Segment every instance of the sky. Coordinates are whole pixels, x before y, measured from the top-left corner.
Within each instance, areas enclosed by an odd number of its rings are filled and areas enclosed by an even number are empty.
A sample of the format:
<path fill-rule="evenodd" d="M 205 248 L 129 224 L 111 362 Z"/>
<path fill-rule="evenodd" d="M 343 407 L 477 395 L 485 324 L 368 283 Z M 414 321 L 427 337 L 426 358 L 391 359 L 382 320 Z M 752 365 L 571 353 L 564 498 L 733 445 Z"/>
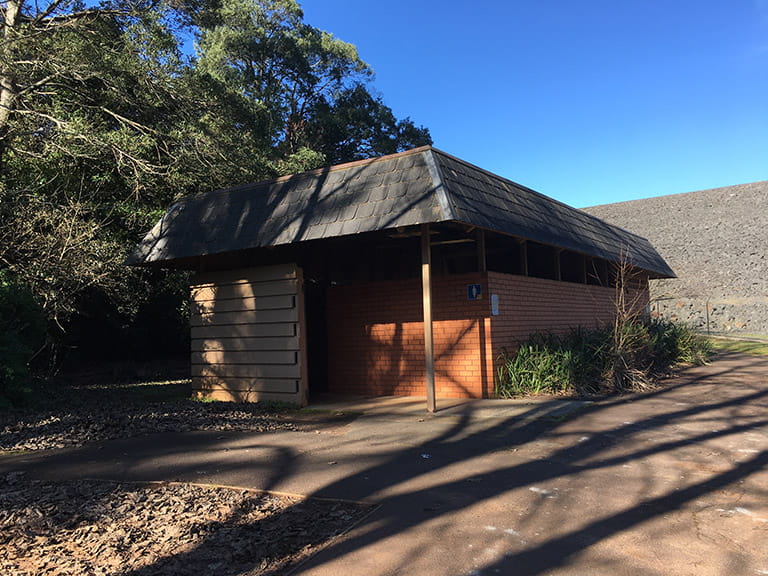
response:
<path fill-rule="evenodd" d="M 768 0 L 511 0 L 501 1 L 407 0 L 299 0 L 307 22 L 357 46 L 361 58 L 371 65 L 376 75 L 373 86 L 398 117 L 406 117 L 430 129 L 436 148 L 576 207 L 719 187 L 768 179 Z"/>

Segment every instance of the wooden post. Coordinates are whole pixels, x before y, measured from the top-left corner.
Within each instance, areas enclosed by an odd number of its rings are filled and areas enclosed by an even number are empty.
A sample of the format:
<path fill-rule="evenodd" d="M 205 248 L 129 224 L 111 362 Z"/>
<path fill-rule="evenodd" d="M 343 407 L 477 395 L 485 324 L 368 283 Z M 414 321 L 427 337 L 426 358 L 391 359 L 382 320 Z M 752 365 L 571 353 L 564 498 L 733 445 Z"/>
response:
<path fill-rule="evenodd" d="M 479 273 L 485 273 L 487 270 L 486 247 L 484 230 L 478 229 L 476 232 L 477 247 L 478 269 Z"/>
<path fill-rule="evenodd" d="M 435 374 L 431 295 L 431 254 L 429 224 L 421 224 L 422 285 L 423 317 L 425 347 L 427 411 L 431 413 L 435 412 L 436 407 L 435 396 Z"/>
<path fill-rule="evenodd" d="M 528 276 L 528 268 L 527 247 L 527 243 L 525 239 L 520 239 L 520 250 L 521 272 L 521 276 Z"/>

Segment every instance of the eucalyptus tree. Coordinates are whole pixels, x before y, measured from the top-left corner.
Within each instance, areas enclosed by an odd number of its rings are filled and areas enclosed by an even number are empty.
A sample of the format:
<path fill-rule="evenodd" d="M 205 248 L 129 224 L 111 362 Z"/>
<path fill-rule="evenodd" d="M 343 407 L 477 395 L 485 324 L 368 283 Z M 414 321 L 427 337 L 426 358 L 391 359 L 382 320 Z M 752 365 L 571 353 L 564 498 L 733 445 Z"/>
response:
<path fill-rule="evenodd" d="M 362 60 L 355 46 L 304 22 L 300 6 L 293 0 L 221 0 L 218 4 L 200 13 L 196 45 L 199 70 L 222 82 L 229 90 L 244 97 L 257 106 L 268 120 L 268 132 L 277 170 L 282 173 L 316 167 L 324 163 L 334 163 L 365 158 L 432 142 L 428 130 L 416 126 L 408 119 L 398 120 L 380 98 L 372 95 L 368 85 L 374 75 L 371 67 Z"/>
<path fill-rule="evenodd" d="M 157 285 L 155 276 L 126 270 L 121 264 L 126 253 L 166 207 L 179 196 L 367 156 L 429 142 L 429 132 L 395 116 L 368 88 L 373 73 L 353 46 L 304 22 L 300 7 L 293 0 L 103 0 L 97 3 L 74 0 L 0 0 L 0 269 L 30 289 L 53 325 L 65 328 L 72 315 L 95 315 L 94 302 L 105 302 L 98 311 L 129 319 Z M 188 54 L 191 39 L 197 53 Z"/>

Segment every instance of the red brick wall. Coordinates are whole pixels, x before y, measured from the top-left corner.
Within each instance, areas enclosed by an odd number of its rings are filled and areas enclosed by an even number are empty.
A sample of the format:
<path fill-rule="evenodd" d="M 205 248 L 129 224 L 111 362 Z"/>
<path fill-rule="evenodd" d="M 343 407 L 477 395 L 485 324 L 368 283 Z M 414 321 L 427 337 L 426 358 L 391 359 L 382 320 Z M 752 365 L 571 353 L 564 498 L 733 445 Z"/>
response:
<path fill-rule="evenodd" d="M 490 292 L 499 295 L 499 315 L 492 318 L 492 329 L 493 351 L 496 358 L 504 347 L 511 347 L 527 338 L 531 333 L 548 331 L 563 333 L 576 326 L 593 327 L 602 322 L 610 322 L 612 318 L 614 293 L 613 289 L 603 287 L 497 273 L 491 272 L 489 276 Z"/>
<path fill-rule="evenodd" d="M 490 397 L 494 389 L 495 362 L 503 348 L 510 348 L 533 332 L 542 331 L 564 332 L 575 326 L 594 326 L 612 319 L 614 291 L 608 288 L 489 272 L 437 278 L 433 280 L 433 308 L 437 397 Z M 334 287 L 329 290 L 327 303 L 329 362 L 329 389 L 333 392 L 366 395 L 425 395 L 425 363 L 420 280 L 403 281 Z M 467 301 L 467 284 L 480 283 L 483 288 L 483 300 Z M 499 295 L 499 316 L 491 316 L 490 294 Z M 647 288 L 640 296 L 642 307 L 647 303 Z"/>
<path fill-rule="evenodd" d="M 334 392 L 368 395 L 425 395 L 425 366 L 421 280 L 410 280 L 334 287 L 329 290 L 327 303 L 329 360 L 329 389 Z M 486 275 L 471 274 L 433 279 L 433 326 L 435 353 L 436 393 L 438 397 L 484 397 L 492 393 L 492 364 L 480 362 L 484 351 L 490 352 L 490 325 Z M 484 300 L 467 301 L 467 284 L 482 284 Z"/>

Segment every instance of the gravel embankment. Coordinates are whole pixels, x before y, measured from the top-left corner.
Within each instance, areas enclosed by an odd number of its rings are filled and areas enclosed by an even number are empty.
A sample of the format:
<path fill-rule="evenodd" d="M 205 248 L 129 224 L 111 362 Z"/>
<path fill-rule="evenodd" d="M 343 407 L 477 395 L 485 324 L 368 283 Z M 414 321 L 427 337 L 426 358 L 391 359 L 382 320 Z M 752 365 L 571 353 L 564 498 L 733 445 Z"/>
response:
<path fill-rule="evenodd" d="M 0 573 L 11 576 L 107 574 L 124 576 L 175 575 L 270 575 L 283 574 L 336 535 L 342 533 L 369 512 L 370 506 L 345 502 L 324 501 L 234 489 L 182 484 L 130 484 L 88 480 L 49 482 L 30 481 L 17 473 L 0 479 Z"/>
<path fill-rule="evenodd" d="M 712 332 L 768 334 L 768 181 L 583 208 L 586 212 L 648 238 L 677 274 L 678 279 L 651 282 L 651 294 L 663 315 L 691 323 L 702 329 L 710 328 Z"/>

